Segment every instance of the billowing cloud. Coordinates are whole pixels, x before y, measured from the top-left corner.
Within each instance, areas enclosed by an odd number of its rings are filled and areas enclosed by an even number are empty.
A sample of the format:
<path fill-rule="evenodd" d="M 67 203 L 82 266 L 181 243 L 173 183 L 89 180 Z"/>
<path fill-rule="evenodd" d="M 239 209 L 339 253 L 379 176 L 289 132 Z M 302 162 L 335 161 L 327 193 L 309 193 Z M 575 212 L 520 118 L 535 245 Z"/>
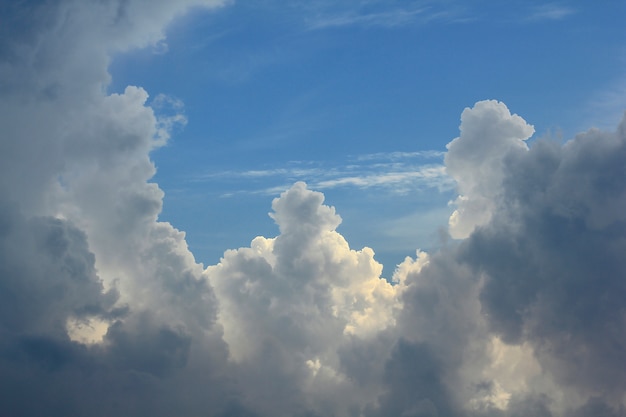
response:
<path fill-rule="evenodd" d="M 542 401 L 543 406 L 562 411 L 586 399 L 599 398 L 621 408 L 625 383 L 616 365 L 624 360 L 624 281 L 626 265 L 621 254 L 624 250 L 626 189 L 624 166 L 626 159 L 626 132 L 624 120 L 614 133 L 591 130 L 581 134 L 564 144 L 540 140 L 528 149 L 522 141 L 533 131 L 520 117 L 511 115 L 502 103 L 483 102 L 464 112 L 460 137 L 450 144 L 446 161 L 452 176 L 457 175 L 460 192 L 468 195 L 459 203 L 461 207 L 474 199 L 484 217 L 471 216 L 465 224 L 475 229 L 460 246 L 455 260 L 472 267 L 475 278 L 482 280 L 479 296 L 482 311 L 491 331 L 509 345 L 525 345 L 530 346 L 543 372 L 557 386 L 534 394 L 553 397 Z M 451 220 L 451 230 L 463 223 L 463 212 L 459 211 Z M 457 166 L 460 146 L 466 144 L 466 158 Z M 468 121 L 477 135 L 465 135 Z M 489 149 L 482 149 L 476 138 L 490 144 Z M 490 143 L 496 136 L 499 143 Z"/>
<path fill-rule="evenodd" d="M 555 143 L 537 142 L 526 152 L 508 160 L 502 189 L 495 204 L 492 221 L 475 232 L 463 246 L 463 259 L 475 268 L 485 281 L 481 294 L 482 305 L 494 330 L 511 344 L 526 340 L 533 344 L 537 356 L 545 370 L 549 370 L 559 382 L 574 387 L 587 394 L 603 395 L 616 401 L 621 401 L 625 381 L 614 365 L 624 360 L 626 341 L 623 336 L 626 307 L 623 302 L 626 267 L 622 254 L 625 249 L 626 216 L 623 209 L 626 203 L 626 186 L 624 168 L 626 157 L 626 129 L 623 121 L 616 133 L 608 133 L 592 130 L 577 136 L 562 146 Z"/>
<path fill-rule="evenodd" d="M 153 110 L 145 105 L 148 95 L 142 88 L 128 87 L 123 94 L 104 94 L 109 78 L 107 67 L 112 54 L 160 41 L 166 23 L 193 5 L 216 6 L 218 2 L 78 2 L 21 2 L 2 7 L 4 29 L 16 35 L 2 37 L 2 84 L 0 102 L 4 132 L 0 147 L 0 197 L 2 232 L 2 264 L 0 300 L 2 307 L 0 362 L 2 390 L 8 394 L 2 406 L 2 415 L 172 415 L 173 410 L 195 414 L 208 407 L 227 409 L 227 403 L 210 400 L 229 392 L 230 388 L 207 390 L 185 402 L 181 393 L 214 384 L 207 373 L 182 373 L 182 369 L 219 369 L 225 365 L 226 345 L 222 342 L 220 326 L 215 325 L 216 309 L 213 292 L 202 276 L 202 270 L 188 250 L 183 233 L 158 220 L 163 194 L 157 185 L 147 182 L 156 172 L 148 153 L 166 141 L 168 122 L 159 121 Z"/>
<path fill-rule="evenodd" d="M 343 237 L 334 230 L 342 221 L 333 208 L 323 204 L 323 194 L 307 190 L 305 183 L 298 183 L 274 201 L 272 215 L 282 233 L 273 240 L 258 236 L 249 247 L 227 252 L 219 265 L 208 267 L 206 273 L 219 301 L 219 316 L 232 359 L 245 367 L 245 381 L 255 382 L 249 389 L 250 394 L 257 396 L 265 415 L 284 415 L 287 404 L 278 403 L 272 398 L 292 397 L 300 390 L 305 404 L 311 407 L 317 403 L 340 408 L 364 401 L 363 392 L 359 391 L 342 369 L 338 351 L 352 338 L 367 339 L 376 337 L 377 333 L 395 324 L 394 314 L 399 305 L 398 294 L 402 291 L 403 285 L 392 285 L 380 277 L 382 265 L 375 261 L 373 251 L 368 248 L 357 251 L 351 249 Z M 271 394 L 258 387 L 261 380 L 270 374 L 278 392 Z"/>
<path fill-rule="evenodd" d="M 342 220 L 321 194 L 299 181 L 273 201 L 271 217 L 280 229 L 277 237 L 256 237 L 248 247 L 226 251 L 220 263 L 203 268 L 188 249 L 184 233 L 158 220 L 164 193 L 150 180 L 156 172 L 149 153 L 167 141 L 171 125 L 185 120 L 176 114 L 161 118 L 147 103 L 148 93 L 140 87 L 129 87 L 121 94 L 105 94 L 111 55 L 160 42 L 166 23 L 192 6 L 219 6 L 219 2 L 68 1 L 2 5 L 4 36 L 0 37 L 0 102 L 3 138 L 0 142 L 0 367 L 1 415 L 23 416 L 369 416 L 624 416 L 626 382 L 621 367 L 626 361 L 625 261 L 626 239 L 626 121 L 614 132 L 590 130 L 563 144 L 542 140 L 526 145 L 534 129 L 500 102 L 484 101 L 463 111 L 460 136 L 449 144 L 444 166 L 458 187 L 457 209 L 450 222 L 451 240 L 438 251 L 406 258 L 386 280 L 371 248 L 353 249 L 337 229 Z"/>
<path fill-rule="evenodd" d="M 447 145 L 448 152 L 445 157 L 445 163 L 448 174 L 456 180 L 459 194 L 455 202 L 457 208 L 449 220 L 451 236 L 455 238 L 465 238 L 477 227 L 490 221 L 495 198 L 500 192 L 508 158 L 515 158 L 517 154 L 527 151 L 525 142 L 534 132 L 534 128 L 517 115 L 511 115 L 505 104 L 495 101 L 483 101 L 476 104 L 474 108 L 464 110 L 461 117 L 460 136 Z"/>

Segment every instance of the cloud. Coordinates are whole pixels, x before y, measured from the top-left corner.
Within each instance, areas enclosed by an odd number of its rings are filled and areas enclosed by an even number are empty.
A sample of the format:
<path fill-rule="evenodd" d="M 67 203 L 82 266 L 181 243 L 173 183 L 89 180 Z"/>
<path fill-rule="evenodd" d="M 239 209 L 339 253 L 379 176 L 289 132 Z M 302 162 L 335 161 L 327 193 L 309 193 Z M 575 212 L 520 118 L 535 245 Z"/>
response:
<path fill-rule="evenodd" d="M 324 1 L 307 2 L 303 4 L 297 4 L 296 8 L 302 9 L 306 16 L 305 21 L 308 30 L 318 30 L 347 27 L 351 26 L 355 27 L 370 28 L 374 27 L 391 29 L 409 25 L 429 23 L 436 20 L 441 21 L 459 21 L 463 19 L 464 9 L 454 2 L 435 2 L 431 1 L 405 2 L 399 6 L 380 1 L 357 1 L 339 3 Z"/>
<path fill-rule="evenodd" d="M 175 407 L 184 391 L 212 385 L 213 375 L 182 372 L 187 369 L 225 368 L 227 351 L 216 318 L 214 297 L 184 239 L 184 234 L 157 220 L 164 195 L 157 185 L 148 182 L 155 170 L 148 153 L 165 142 L 177 113 L 174 105 L 174 119 L 160 118 L 145 103 L 149 95 L 141 88 L 129 87 L 121 94 L 105 95 L 108 62 L 113 53 L 149 45 L 162 39 L 164 26 L 176 15 L 195 5 L 218 6 L 218 2 L 150 2 L 77 2 L 20 2 L 2 9 L 15 37 L 2 37 L 2 83 L 0 99 L 4 132 L 0 145 L 0 198 L 2 230 L 0 293 L 3 317 L 0 327 L 0 386 L 8 395 L 1 413 L 9 415 L 171 415 L 174 408 L 183 413 L 196 413 L 208 407 L 226 408 L 225 402 L 216 399 L 235 389 L 225 388 L 198 396 Z"/>
<path fill-rule="evenodd" d="M 450 234 L 456 238 L 465 238 L 477 227 L 490 221 L 495 197 L 500 192 L 508 158 L 514 158 L 528 150 L 525 142 L 534 132 L 534 128 L 517 115 L 511 115 L 505 104 L 495 101 L 481 101 L 472 108 L 466 108 L 461 115 L 460 136 L 448 144 L 445 163 L 447 173 L 456 180 L 460 196 L 454 202 L 457 208 L 450 218 Z"/>
<path fill-rule="evenodd" d="M 622 77 L 594 94 L 590 97 L 589 101 L 585 107 L 588 115 L 584 121 L 585 123 L 584 128 L 591 126 L 602 129 L 610 129 L 618 123 L 623 118 L 626 107 L 626 77 Z"/>
<path fill-rule="evenodd" d="M 449 229 L 456 241 L 446 241 L 438 251 L 407 257 L 386 280 L 371 248 L 352 249 L 337 229 L 342 220 L 321 193 L 298 181 L 273 201 L 271 216 L 279 230 L 276 237 L 256 237 L 248 247 L 227 250 L 219 263 L 205 268 L 196 262 L 181 231 L 158 219 L 164 193 L 151 180 L 156 170 L 148 155 L 166 142 L 173 126 L 184 121 L 181 104 L 161 97 L 148 106 L 148 92 L 132 85 L 119 94 L 105 94 L 111 55 L 160 42 L 167 23 L 193 6 L 219 6 L 214 2 L 65 2 L 3 6 L 8 36 L 1 37 L 0 116 L 4 130 L 0 146 L 0 391 L 4 393 L 0 414 L 30 416 L 169 416 L 173 415 L 248 416 L 541 416 L 624 415 L 625 312 L 626 188 L 626 120 L 613 132 L 590 130 L 563 144 L 541 139 L 527 145 L 534 128 L 498 101 L 479 102 L 462 113 L 460 136 L 450 143 L 443 163 L 460 196 Z M 374 187 L 390 183 L 419 187 L 429 172 L 415 155 L 393 154 L 363 157 L 354 167 L 313 178 L 313 186 L 337 187 L 341 182 Z M 432 173 L 434 185 L 444 177 L 443 168 L 437 165 Z M 381 170 L 364 176 L 366 166 Z"/>
<path fill-rule="evenodd" d="M 534 9 L 528 19 L 531 20 L 561 20 L 577 12 L 576 10 L 568 7 L 553 3 L 549 3 L 534 8 Z"/>
<path fill-rule="evenodd" d="M 439 158 L 444 156 L 445 154 L 440 151 L 431 150 L 429 151 L 399 152 L 374 153 L 372 154 L 359 155 L 355 158 L 359 161 L 375 160 L 384 159 L 396 160 L 407 159 L 415 157 L 434 158 Z"/>
<path fill-rule="evenodd" d="M 626 190 L 623 179 L 626 156 L 625 120 L 614 133 L 593 130 L 580 134 L 565 144 L 538 139 L 530 148 L 524 142 L 533 130 L 521 117 L 512 115 L 502 103 L 487 100 L 463 112 L 460 137 L 449 143 L 446 166 L 469 201 L 477 197 L 488 215 L 477 222 L 474 216 L 467 219 L 467 239 L 430 255 L 415 271 L 401 264 L 397 273 L 406 287 L 402 294 L 403 307 L 397 317 L 395 331 L 405 341 L 404 352 L 422 352 L 427 364 L 408 373 L 402 386 L 412 385 L 412 402 L 393 397 L 404 389 L 387 380 L 388 392 L 380 397 L 374 415 L 467 415 L 577 415 L 596 406 L 610 414 L 623 412 L 623 378 L 616 365 L 623 362 L 624 301 L 622 279 L 626 266 L 621 255 L 624 248 Z M 424 379 L 432 383 L 420 389 Z M 419 365 L 421 358 L 410 361 Z M 387 367 L 395 360 L 391 355 Z"/>
<path fill-rule="evenodd" d="M 94 267 L 95 258 L 88 249 L 85 234 L 63 220 L 46 217 L 38 217 L 26 219 L 11 205 L 3 204 L 0 214 L 2 227 L 2 283 L 3 293 L 1 310 L 2 314 L 2 330 L 10 335 L 35 334 L 55 339 L 66 338 L 66 323 L 69 318 L 83 319 L 89 317 L 114 318 L 113 306 L 118 298 L 118 292 L 113 288 L 105 291 Z M 31 262 L 34 258 L 38 262 Z"/>
<path fill-rule="evenodd" d="M 420 152 L 398 152 L 358 155 L 351 157 L 339 164 L 331 166 L 322 161 L 293 161 L 285 166 L 274 168 L 257 169 L 242 171 L 226 171 L 204 174 L 195 178 L 194 181 L 204 181 L 208 179 L 233 184 L 228 187 L 245 187 L 249 188 L 229 192 L 229 195 L 245 193 L 260 193 L 268 195 L 274 195 L 280 192 L 296 181 L 303 181 L 313 188 L 322 190 L 349 187 L 364 189 L 373 188 L 396 194 L 403 194 L 431 189 L 442 191 L 451 190 L 455 182 L 446 174 L 444 165 L 427 160 L 441 158 L 444 153 L 436 151 L 422 151 Z M 255 187 L 256 179 L 264 179 L 263 183 Z M 267 181 L 275 183 L 268 187 Z"/>
<path fill-rule="evenodd" d="M 626 137 L 623 121 L 617 131 L 612 133 L 593 130 L 580 134 L 562 146 L 549 142 L 536 142 L 529 151 L 508 160 L 508 166 L 500 193 L 495 204 L 491 222 L 475 232 L 464 245 L 464 258 L 486 279 L 480 299 L 493 329 L 511 344 L 526 340 L 534 345 L 537 357 L 545 370 L 551 371 L 558 382 L 573 387 L 587 395 L 599 393 L 615 401 L 621 398 L 624 381 L 613 365 L 623 359 L 625 341 L 619 330 L 624 327 L 623 278 L 626 266 L 620 253 L 624 250 L 624 237 L 626 218 L 621 208 L 626 204 L 626 189 L 623 181 L 626 152 Z"/>
<path fill-rule="evenodd" d="M 408 24 L 414 21 L 417 15 L 424 13 L 424 9 L 408 10 L 404 10 L 400 9 L 387 12 L 369 13 L 358 14 L 352 13 L 320 18 L 316 19 L 309 23 L 309 29 L 320 29 L 356 25 L 360 25 L 368 27 L 373 26 L 378 26 L 390 28 Z"/>
<path fill-rule="evenodd" d="M 401 285 L 393 286 L 381 277 L 382 265 L 375 261 L 373 251 L 367 247 L 357 251 L 350 248 L 344 238 L 334 230 L 342 220 L 331 207 L 324 205 L 322 193 L 309 191 L 304 183 L 298 183 L 274 201 L 272 217 L 278 225 L 281 233 L 275 238 L 256 237 L 250 247 L 226 252 L 219 265 L 207 267 L 206 274 L 219 300 L 219 316 L 232 359 L 244 366 L 245 380 L 257 384 L 264 375 L 272 374 L 277 392 L 269 393 L 254 386 L 249 386 L 249 395 L 254 395 L 265 415 L 286 414 L 285 405 L 268 399 L 286 396 L 295 401 L 295 395 L 305 395 L 302 401 L 310 407 L 319 402 L 335 409 L 356 405 L 366 400 L 363 392 L 359 392 L 342 370 L 337 351 L 352 338 L 367 339 L 394 324 L 394 312 L 399 306 L 398 294 L 403 290 Z"/>

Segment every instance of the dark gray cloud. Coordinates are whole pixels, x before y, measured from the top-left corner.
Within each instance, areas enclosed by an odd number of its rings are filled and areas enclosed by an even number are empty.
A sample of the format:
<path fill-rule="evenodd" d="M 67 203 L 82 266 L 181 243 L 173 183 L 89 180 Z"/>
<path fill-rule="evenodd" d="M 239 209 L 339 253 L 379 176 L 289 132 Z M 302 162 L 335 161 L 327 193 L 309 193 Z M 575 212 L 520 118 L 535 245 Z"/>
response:
<path fill-rule="evenodd" d="M 411 343 L 403 339 L 399 339 L 390 358 L 385 365 L 384 380 L 388 391 L 380 398 L 380 410 L 376 410 L 373 414 L 379 416 L 396 415 L 406 417 L 433 417 L 443 415 L 454 415 L 454 407 L 446 385 L 443 380 L 445 374 L 441 360 L 431 347 L 426 343 L 417 344 Z"/>
<path fill-rule="evenodd" d="M 139 311 L 119 302 L 119 295 L 115 288 L 105 289 L 95 267 L 96 258 L 88 247 L 85 234 L 67 221 L 49 217 L 24 218 L 14 207 L 3 205 L 0 214 L 0 389 L 4 393 L 0 413 L 13 416 L 156 415 L 167 416 L 178 412 L 197 413 L 209 407 L 227 407 L 218 397 L 236 389 L 215 384 L 208 375 L 200 375 L 188 371 L 194 366 L 206 373 L 223 368 L 225 349 L 220 343 L 202 341 L 197 334 L 192 338 L 195 346 L 206 351 L 199 355 L 191 352 L 192 336 L 184 324 L 163 322 L 153 311 Z M 77 322 L 87 323 L 94 319 L 110 323 L 101 343 L 87 344 L 72 340 L 68 325 Z M 206 392 L 197 396 L 197 400 L 186 402 L 182 395 L 185 391 L 193 389 L 200 384 Z"/>
<path fill-rule="evenodd" d="M 626 411 L 623 405 L 616 408 L 612 408 L 600 399 L 596 397 L 593 397 L 586 403 L 582 406 L 568 414 L 568 417 L 599 416 L 606 417 L 622 417 L 626 415 Z"/>
<path fill-rule="evenodd" d="M 623 255 L 626 248 L 626 170 L 626 137 L 623 123 L 616 133 L 606 133 L 593 130 L 580 135 L 564 145 L 548 142 L 537 142 L 525 155 L 507 159 L 508 169 L 493 220 L 475 232 L 463 246 L 463 259 L 486 279 L 480 298 L 492 328 L 510 343 L 531 342 L 542 365 L 562 383 L 578 387 L 588 393 L 601 393 L 616 400 L 622 397 L 626 381 L 616 365 L 626 360 L 625 316 L 626 266 Z"/>
<path fill-rule="evenodd" d="M 25 218 L 10 205 L 0 206 L 0 265 L 2 302 L 0 306 L 0 320 L 2 332 L 11 335 L 38 335 L 61 339 L 66 338 L 66 322 L 71 317 L 79 319 L 89 316 L 111 318 L 115 314 L 112 308 L 119 296 L 114 288 L 105 292 L 94 267 L 95 257 L 88 249 L 84 233 L 62 220 L 46 217 Z"/>

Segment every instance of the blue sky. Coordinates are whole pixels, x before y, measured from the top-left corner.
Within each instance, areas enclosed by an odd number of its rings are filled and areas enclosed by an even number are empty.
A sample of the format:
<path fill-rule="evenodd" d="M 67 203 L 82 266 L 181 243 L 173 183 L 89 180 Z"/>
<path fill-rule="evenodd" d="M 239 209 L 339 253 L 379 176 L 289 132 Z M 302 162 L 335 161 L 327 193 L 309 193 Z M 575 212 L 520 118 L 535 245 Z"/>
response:
<path fill-rule="evenodd" d="M 155 180 L 167 193 L 161 218 L 186 231 L 195 258 L 208 264 L 217 262 L 225 247 L 246 246 L 254 236 L 276 234 L 276 228 L 266 214 L 270 201 L 297 179 L 325 192 L 328 203 L 336 206 L 345 219 L 340 229 L 354 246 L 372 246 L 390 274 L 395 266 L 416 247 L 429 248 L 441 243 L 437 228 L 446 224 L 452 184 L 443 178 L 408 181 L 371 181 L 332 185 L 330 180 L 412 172 L 422 166 L 441 166 L 445 144 L 457 136 L 460 111 L 482 99 L 498 99 L 535 126 L 537 136 L 551 136 L 561 141 L 590 126 L 613 127 L 621 115 L 624 99 L 613 91 L 626 88 L 623 18 L 625 5 L 619 2 L 454 2 L 379 2 L 375 1 L 317 2 L 290 2 L 256 1 L 232 3 L 215 10 L 196 9 L 168 26 L 166 39 L 156 46 L 115 56 L 109 69 L 113 78 L 110 91 L 122 91 L 126 85 L 142 85 L 153 98 L 161 93 L 183 102 L 187 125 L 175 130 L 169 145 L 153 154 L 158 170 Z"/>

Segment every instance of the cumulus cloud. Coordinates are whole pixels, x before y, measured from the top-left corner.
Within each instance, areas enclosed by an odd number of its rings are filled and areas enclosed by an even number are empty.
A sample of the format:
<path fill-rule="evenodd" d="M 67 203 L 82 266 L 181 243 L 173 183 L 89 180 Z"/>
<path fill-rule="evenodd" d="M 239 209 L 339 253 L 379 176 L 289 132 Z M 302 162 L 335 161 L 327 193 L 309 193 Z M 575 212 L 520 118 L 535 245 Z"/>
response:
<path fill-rule="evenodd" d="M 0 47 L 0 112 L 4 133 L 0 146 L 0 368 L 1 414 L 20 416 L 371 416 L 624 416 L 626 381 L 620 367 L 626 362 L 625 320 L 626 180 L 626 121 L 614 133 L 590 129 L 564 144 L 540 140 L 527 147 L 533 128 L 499 101 L 480 102 L 463 112 L 460 136 L 449 144 L 444 166 L 457 185 L 456 211 L 449 223 L 454 238 L 435 253 L 407 257 L 386 280 L 371 248 L 353 249 L 337 230 L 342 220 L 321 194 L 299 181 L 273 201 L 271 217 L 280 229 L 277 237 L 256 237 L 248 247 L 226 251 L 220 263 L 203 268 L 188 249 L 183 232 L 158 219 L 164 193 L 150 181 L 156 170 L 148 154 L 166 142 L 174 123 L 185 123 L 178 101 L 161 97 L 155 104 L 169 104 L 171 112 L 164 116 L 146 104 L 149 94 L 140 87 L 129 87 L 121 94 L 105 94 L 111 54 L 161 42 L 166 23 L 192 6 L 219 6 L 219 2 L 67 1 L 55 2 L 17 2 L 0 8 L 5 17 Z"/>
<path fill-rule="evenodd" d="M 270 394 L 257 386 L 264 376 L 271 375 L 276 391 L 294 402 L 298 388 L 304 396 L 304 404 L 310 407 L 317 403 L 329 408 L 325 415 L 350 405 L 357 405 L 366 399 L 342 369 L 338 352 L 349 340 L 373 338 L 381 331 L 394 324 L 394 312 L 399 306 L 398 294 L 402 291 L 403 285 L 393 286 L 381 277 L 382 265 L 375 261 L 373 251 L 368 248 L 357 251 L 351 249 L 343 237 L 334 230 L 342 221 L 333 208 L 322 204 L 324 199 L 321 193 L 308 190 L 304 183 L 297 183 L 274 201 L 272 217 L 278 225 L 281 233 L 275 238 L 256 237 L 250 247 L 227 252 L 219 265 L 208 267 L 206 273 L 218 297 L 220 321 L 232 360 L 244 365 L 245 381 L 254 381 L 248 392 L 257 397 L 265 415 L 283 415 L 288 411 L 279 407 L 287 406 L 267 398 L 275 398 L 277 393 Z"/>
<path fill-rule="evenodd" d="M 533 145 L 529 152 L 509 161 L 500 198 L 496 205 L 491 223 L 476 231 L 463 247 L 463 256 L 485 279 L 480 299 L 493 329 L 511 344 L 526 340 L 533 344 L 537 357 L 545 370 L 549 370 L 560 383 L 571 386 L 588 395 L 600 394 L 619 402 L 622 398 L 624 380 L 614 365 L 624 359 L 624 284 L 623 279 L 626 266 L 621 255 L 624 249 L 626 186 L 624 181 L 624 163 L 626 156 L 626 139 L 623 121 L 616 133 L 609 133 L 592 130 L 577 136 L 562 146 L 555 143 L 540 142 Z"/>
<path fill-rule="evenodd" d="M 448 151 L 445 156 L 446 172 L 456 180 L 459 196 L 454 203 L 457 207 L 449 221 L 451 236 L 455 238 L 466 238 L 475 228 L 488 222 L 491 217 L 496 197 L 500 192 L 508 158 L 516 158 L 518 154 L 526 152 L 528 148 L 525 142 L 534 132 L 534 128 L 517 115 L 511 115 L 508 109 L 503 103 L 495 101 L 477 102 L 474 108 L 466 108 L 461 115 L 460 136 L 447 145 Z"/>
<path fill-rule="evenodd" d="M 193 414 L 209 406 L 227 409 L 226 403 L 212 400 L 232 390 L 226 386 L 207 392 L 213 376 L 180 371 L 192 367 L 219 369 L 225 365 L 226 351 L 216 319 L 214 295 L 188 248 L 183 233 L 157 219 L 164 195 L 157 185 L 147 182 L 156 172 L 148 153 L 165 142 L 173 119 L 161 120 L 145 104 L 148 94 L 140 87 L 129 87 L 121 94 L 105 95 L 108 62 L 114 53 L 152 44 L 162 38 L 165 25 L 176 15 L 195 5 L 216 6 L 218 2 L 81 2 L 20 2 L 2 6 L 3 29 L 16 36 L 2 36 L 0 72 L 2 76 L 0 103 L 4 133 L 0 146 L 0 205 L 2 209 L 2 264 L 0 300 L 2 311 L 0 362 L 2 391 L 10 393 L 3 403 L 2 415 L 171 415 L 174 411 Z M 185 390 L 194 390 L 199 384 L 203 394 L 177 407 Z M 161 391 L 172 395 L 158 396 Z"/>
<path fill-rule="evenodd" d="M 460 244 L 455 260 L 470 266 L 481 281 L 479 300 L 490 330 L 509 345 L 530 346 L 546 378 L 541 385 L 543 392 L 535 392 L 533 398 L 544 398 L 522 414 L 550 415 L 549 410 L 560 411 L 579 406 L 584 399 L 605 402 L 621 409 L 625 382 L 615 365 L 623 361 L 625 341 L 622 336 L 624 326 L 623 279 L 626 266 L 623 259 L 626 192 L 624 177 L 624 163 L 626 159 L 625 121 L 612 133 L 593 130 L 580 134 L 565 144 L 539 140 L 529 150 L 522 141 L 532 133 L 532 128 L 517 116 L 511 116 L 503 103 L 483 102 L 463 114 L 460 137 L 448 145 L 447 166 L 466 198 L 459 202 L 460 208 L 472 212 L 465 204 L 476 200 L 483 217 L 467 216 L 460 210 L 451 219 L 451 231 L 465 224 L 469 237 Z M 519 404 L 511 402 L 511 408 L 529 407 L 525 399 Z M 457 165 L 463 143 L 466 159 Z M 481 149 L 478 138 L 490 144 L 489 149 Z M 465 128 L 471 120 L 470 128 L 478 135 L 465 134 Z"/>

